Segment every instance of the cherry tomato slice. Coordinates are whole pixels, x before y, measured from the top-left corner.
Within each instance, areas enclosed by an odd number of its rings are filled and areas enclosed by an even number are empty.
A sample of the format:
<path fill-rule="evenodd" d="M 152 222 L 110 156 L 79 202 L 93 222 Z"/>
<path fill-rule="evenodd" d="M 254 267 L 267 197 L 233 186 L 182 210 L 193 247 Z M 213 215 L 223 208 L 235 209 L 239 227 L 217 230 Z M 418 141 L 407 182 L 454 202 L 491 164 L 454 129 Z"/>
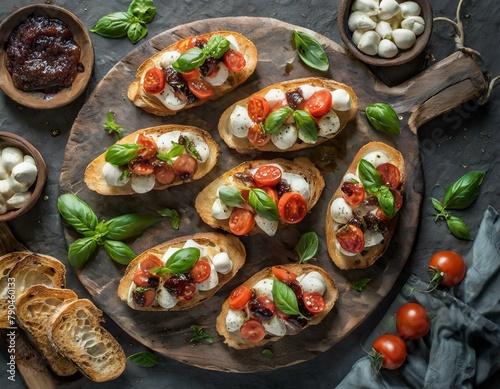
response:
<path fill-rule="evenodd" d="M 270 135 L 266 135 L 261 124 L 255 124 L 251 126 L 250 125 L 249 130 L 247 135 L 248 139 L 254 146 L 259 147 L 266 145 L 271 140 L 271 136 Z"/>
<path fill-rule="evenodd" d="M 278 191 L 272 187 L 266 187 L 268 186 L 260 188 L 263 190 L 269 195 L 276 204 L 278 203 L 279 199 Z M 247 200 L 248 202 L 248 199 Z"/>
<path fill-rule="evenodd" d="M 381 174 L 383 182 L 387 184 L 392 190 L 398 188 L 401 182 L 401 174 L 398 168 L 394 165 L 390 163 L 384 163 L 377 166 L 376 170 Z"/>
<path fill-rule="evenodd" d="M 282 266 L 277 265 L 272 267 L 272 272 L 274 276 L 278 279 L 282 281 L 292 281 L 296 280 L 297 276 L 298 275 L 286 269 L 281 267 Z"/>
<path fill-rule="evenodd" d="M 240 333 L 243 338 L 248 340 L 253 343 L 256 343 L 262 340 L 265 336 L 265 329 L 263 325 L 259 321 L 252 319 L 250 319 L 242 325 L 240 329 Z"/>
<path fill-rule="evenodd" d="M 314 314 L 320 313 L 321 312 L 325 310 L 326 304 L 324 299 L 322 295 L 317 292 L 304 292 L 303 295 L 303 301 L 305 306 L 308 311 Z"/>
<path fill-rule="evenodd" d="M 140 292 L 136 290 L 134 290 L 132 296 L 135 304 L 141 307 L 147 307 L 151 305 L 152 305 L 155 300 L 156 296 L 156 291 L 153 289 L 148 289 Z"/>
<path fill-rule="evenodd" d="M 147 288 L 155 288 L 158 286 L 159 282 L 159 277 L 151 274 L 149 271 L 141 270 L 139 270 L 134 273 L 133 277 L 133 281 L 138 287 Z"/>
<path fill-rule="evenodd" d="M 154 171 L 154 167 L 149 161 L 140 158 L 130 161 L 128 165 L 131 172 L 140 175 L 149 175 L 153 173 Z"/>
<path fill-rule="evenodd" d="M 276 166 L 272 165 L 265 165 L 258 168 L 254 175 L 254 180 L 260 187 L 267 186 L 271 187 L 277 185 L 281 180 L 282 176 L 282 172 L 280 168 Z"/>
<path fill-rule="evenodd" d="M 314 92 L 312 96 L 306 101 L 305 106 L 306 110 L 313 116 L 318 117 L 322 116 L 328 113 L 331 108 L 332 104 L 332 96 L 330 92 L 325 89 L 321 89 L 321 90 Z"/>
<path fill-rule="evenodd" d="M 244 57 L 240 52 L 230 49 L 223 55 L 223 61 L 228 70 L 235 72 L 238 72 L 244 69 L 246 65 L 246 61 Z"/>
<path fill-rule="evenodd" d="M 185 180 L 193 177 L 197 170 L 198 166 L 198 162 L 195 158 L 188 154 L 184 153 L 179 156 L 173 163 L 172 167 L 174 171 L 181 179 Z"/>
<path fill-rule="evenodd" d="M 372 347 L 378 355 L 380 357 L 382 357 L 382 361 L 381 366 L 387 369 L 396 369 L 400 367 L 404 362 L 406 358 L 407 352 L 406 345 L 403 339 L 397 335 L 389 334 L 384 334 L 377 338 L 373 343 Z"/>
<path fill-rule="evenodd" d="M 466 273 L 466 266 L 463 257 L 458 253 L 451 251 L 439 251 L 432 255 L 429 264 L 429 271 L 437 279 L 432 281 L 439 283 L 439 282 L 448 287 L 456 285 L 462 281 Z"/>
<path fill-rule="evenodd" d="M 209 278 L 209 277 L 211 273 L 211 267 L 209 262 L 205 260 L 201 259 L 199 259 L 193 266 L 189 271 L 189 272 L 195 283 L 199 283 L 204 281 Z"/>
<path fill-rule="evenodd" d="M 154 175 L 156 180 L 159 184 L 164 185 L 172 183 L 175 179 L 176 178 L 176 174 L 172 166 L 166 163 L 164 164 L 154 167 Z"/>
<path fill-rule="evenodd" d="M 275 111 L 281 108 L 289 106 L 288 102 L 289 101 L 285 98 L 280 101 L 274 104 L 271 108 L 271 112 Z"/>
<path fill-rule="evenodd" d="M 151 269 L 155 267 L 163 267 L 164 265 L 162 261 L 157 257 L 154 255 L 150 254 L 141 262 L 139 266 L 141 270 L 145 271 L 149 271 Z"/>
<path fill-rule="evenodd" d="M 249 210 L 241 208 L 235 208 L 232 212 L 229 219 L 229 225 L 230 231 L 234 234 L 239 236 L 244 235 L 251 231 L 255 224 L 255 220 L 253 214 Z"/>
<path fill-rule="evenodd" d="M 211 85 L 207 82 L 202 79 L 198 78 L 197 79 L 193 79 L 188 81 L 188 86 L 190 90 L 197 98 L 202 99 L 206 99 L 212 96 L 214 92 L 214 91 Z"/>
<path fill-rule="evenodd" d="M 232 291 L 228 299 L 228 303 L 231 308 L 235 310 L 243 310 L 252 296 L 252 292 L 250 288 L 244 285 L 241 285 Z"/>
<path fill-rule="evenodd" d="M 307 212 L 307 205 L 306 201 L 302 195 L 298 193 L 294 192 L 287 192 L 279 199 L 278 206 L 278 211 L 281 219 L 287 223 L 294 224 L 299 222 L 306 216 Z"/>
<path fill-rule="evenodd" d="M 203 36 L 193 36 L 195 37 L 191 37 L 184 39 L 177 44 L 177 49 L 181 54 L 190 49 L 194 47 L 199 47 L 201 48 L 208 43 L 208 38 L 207 38 Z"/>
<path fill-rule="evenodd" d="M 353 224 L 347 224 L 338 230 L 336 236 L 337 240 L 342 248 L 348 252 L 357 254 L 363 251 L 364 245 L 364 235 L 361 229 Z"/>
<path fill-rule="evenodd" d="M 200 76 L 200 72 L 198 68 L 196 68 L 188 72 L 182 73 L 181 74 L 182 77 L 187 81 L 193 80 L 199 78 Z"/>
<path fill-rule="evenodd" d="M 365 195 L 365 191 L 363 186 L 361 183 L 357 183 L 346 181 L 341 185 L 342 196 L 347 203 L 352 206 L 356 206 L 362 203 L 364 199 Z"/>
<path fill-rule="evenodd" d="M 425 309 L 419 303 L 407 303 L 400 307 L 396 315 L 396 328 L 399 335 L 404 338 L 409 339 L 417 339 L 422 337 L 427 334 L 430 328 L 429 320 Z"/>
<path fill-rule="evenodd" d="M 163 70 L 160 68 L 150 68 L 146 73 L 144 77 L 143 83 L 144 89 L 148 94 L 158 94 L 164 90 L 166 82 L 166 79 Z"/>
<path fill-rule="evenodd" d="M 143 147 L 138 150 L 138 155 L 144 159 L 149 159 L 154 158 L 157 154 L 157 146 L 156 142 L 152 137 L 144 135 L 145 134 L 139 134 L 139 135 L 135 143 L 140 146 L 142 146 Z"/>
<path fill-rule="evenodd" d="M 248 105 L 248 113 L 251 120 L 256 123 L 261 123 L 265 121 L 271 110 L 270 106 L 268 102 L 264 97 L 260 96 L 254 96 L 249 99 Z"/>
<path fill-rule="evenodd" d="M 187 283 L 184 283 L 179 291 L 178 298 L 180 300 L 190 300 L 195 294 L 197 290 L 196 286 L 194 283 L 190 282 L 185 282 Z"/>

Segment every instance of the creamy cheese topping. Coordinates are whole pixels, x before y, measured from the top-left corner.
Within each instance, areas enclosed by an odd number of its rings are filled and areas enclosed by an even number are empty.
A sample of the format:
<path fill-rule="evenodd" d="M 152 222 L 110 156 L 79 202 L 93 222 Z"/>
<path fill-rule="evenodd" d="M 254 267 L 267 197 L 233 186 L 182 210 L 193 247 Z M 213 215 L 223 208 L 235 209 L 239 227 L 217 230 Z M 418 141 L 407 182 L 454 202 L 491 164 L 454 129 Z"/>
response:
<path fill-rule="evenodd" d="M 271 135 L 271 140 L 274 145 L 281 150 L 285 150 L 293 146 L 296 142 L 298 138 L 298 130 L 296 126 L 292 124 L 285 124 L 281 126 L 279 130 Z"/>
<path fill-rule="evenodd" d="M 228 69 L 223 62 L 220 62 L 217 66 L 218 70 L 213 72 L 216 74 L 213 76 L 209 76 L 203 77 L 203 79 L 213 86 L 221 86 L 227 79 L 229 75 L 229 71 Z"/>
<path fill-rule="evenodd" d="M 302 195 L 306 201 L 309 199 L 311 193 L 310 191 L 310 187 L 307 181 L 301 175 L 287 172 L 282 172 L 282 179 L 287 181 L 290 186 L 292 192 L 296 192 Z"/>
<path fill-rule="evenodd" d="M 226 317 L 226 328 L 228 332 L 234 332 L 238 331 L 245 322 L 246 320 L 246 313 L 243 311 L 238 311 L 231 309 L 229 309 L 227 314 Z"/>
<path fill-rule="evenodd" d="M 161 103 L 165 105 L 165 107 L 171 110 L 177 111 L 185 107 L 187 103 L 178 98 L 175 94 L 174 89 L 170 85 L 166 84 L 164 90 L 158 94 L 154 95 Z"/>
<path fill-rule="evenodd" d="M 121 167 L 106 162 L 102 168 L 102 172 L 105 180 L 108 185 L 113 186 L 123 186 L 128 183 L 130 179 L 130 175 L 123 173 L 125 172 L 119 168 Z"/>
<path fill-rule="evenodd" d="M 255 124 L 250 118 L 248 114 L 248 110 L 243 106 L 237 105 L 231 114 L 229 120 L 229 125 L 231 133 L 236 137 L 241 138 L 245 138 L 248 133 L 249 127 Z"/>
<path fill-rule="evenodd" d="M 256 296 L 265 296 L 269 298 L 271 300 L 273 300 L 272 288 L 273 284 L 273 279 L 269 278 L 265 278 L 265 279 L 260 280 L 254 285 L 252 289 Z"/>

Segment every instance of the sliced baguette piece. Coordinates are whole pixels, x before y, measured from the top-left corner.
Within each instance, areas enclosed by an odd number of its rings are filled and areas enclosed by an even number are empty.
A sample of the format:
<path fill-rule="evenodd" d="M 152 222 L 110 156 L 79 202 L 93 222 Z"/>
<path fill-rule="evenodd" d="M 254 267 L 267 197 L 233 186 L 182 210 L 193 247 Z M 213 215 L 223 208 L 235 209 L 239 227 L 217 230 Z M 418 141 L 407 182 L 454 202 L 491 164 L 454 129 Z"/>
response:
<path fill-rule="evenodd" d="M 60 305 L 52 317 L 48 330 L 48 339 L 55 349 L 75 364 L 82 373 L 90 379 L 97 382 L 103 382 L 115 379 L 121 375 L 126 366 L 126 356 L 121 346 L 112 335 L 101 326 L 101 322 L 104 322 L 103 313 L 89 299 L 79 299 Z"/>
<path fill-rule="evenodd" d="M 221 137 L 229 147 L 234 149 L 240 153 L 251 153 L 256 151 L 277 152 L 288 152 L 313 147 L 318 145 L 338 135 L 344 129 L 348 122 L 355 118 L 358 108 L 358 99 L 352 88 L 346 85 L 327 78 L 315 78 L 311 77 L 281 82 L 267 87 L 257 92 L 246 98 L 235 103 L 225 110 L 221 116 L 218 125 L 218 130 Z M 237 106 L 248 108 L 248 103 L 253 96 L 258 96 L 265 97 L 267 93 L 273 89 L 282 90 L 284 93 L 293 91 L 304 85 L 326 89 L 331 92 L 338 90 L 344 90 L 350 96 L 350 108 L 345 110 L 331 109 L 334 113 L 324 115 L 325 117 L 329 115 L 338 117 L 339 125 L 338 129 L 329 131 L 328 136 L 318 136 L 316 143 L 296 142 L 290 147 L 285 149 L 280 149 L 271 141 L 264 145 L 258 147 L 253 145 L 246 136 L 241 138 L 234 135 L 231 129 L 231 115 Z"/>
<path fill-rule="evenodd" d="M 245 247 L 238 238 L 231 235 L 210 232 L 208 233 L 198 233 L 173 239 L 152 248 L 138 255 L 127 267 L 118 288 L 118 295 L 122 301 L 127 302 L 130 307 L 137 310 L 150 311 L 177 311 L 191 308 L 199 304 L 213 296 L 220 288 L 233 278 L 245 262 L 246 254 Z M 134 275 L 139 269 L 140 263 L 145 260 L 148 256 L 153 255 L 160 259 L 162 258 L 169 248 L 182 248 L 188 240 L 193 240 L 197 245 L 206 246 L 206 256 L 211 257 L 216 254 L 222 252 L 226 252 L 232 262 L 232 269 L 226 274 L 218 273 L 218 285 L 212 289 L 204 291 L 198 290 L 192 298 L 188 300 L 179 300 L 175 306 L 168 309 L 161 306 L 156 299 L 152 305 L 146 307 L 142 307 L 134 303 L 131 297 L 132 290 L 136 288 L 133 279 Z M 161 277 L 156 293 L 163 287 L 164 277 Z"/>
<path fill-rule="evenodd" d="M 226 81 L 222 85 L 213 87 L 214 93 L 209 99 L 199 99 L 193 103 L 187 104 L 180 110 L 172 110 L 168 108 L 154 95 L 146 93 L 143 86 L 145 73 L 151 68 L 161 67 L 161 59 L 163 54 L 169 52 L 176 51 L 179 45 L 188 40 L 195 37 L 188 37 L 165 48 L 152 56 L 142 63 L 138 69 L 136 75 L 136 80 L 128 87 L 128 97 L 134 105 L 143 109 L 147 112 L 160 116 L 174 115 L 178 112 L 197 106 L 204 104 L 209 101 L 217 99 L 231 91 L 244 82 L 250 77 L 256 68 L 258 57 L 257 49 L 253 43 L 241 34 L 231 31 L 217 31 L 197 36 L 209 40 L 212 36 L 221 35 L 225 37 L 233 36 L 238 46 L 238 51 L 245 56 L 246 63 L 245 68 L 238 72 L 229 71 L 229 75 Z"/>
<path fill-rule="evenodd" d="M 324 319 L 334 306 L 339 294 L 334 282 L 330 275 L 323 268 L 310 264 L 288 264 L 284 265 L 280 265 L 280 267 L 290 272 L 294 273 L 299 277 L 304 274 L 313 272 L 317 272 L 321 274 L 326 282 L 326 289 L 323 295 L 325 302 L 325 309 L 321 312 L 314 315 L 301 330 L 288 330 L 285 336 L 298 334 L 310 325 L 317 325 Z M 242 337 L 239 330 L 233 332 L 229 332 L 226 325 L 226 317 L 231 309 L 227 300 L 223 303 L 221 311 L 216 320 L 216 328 L 219 334 L 225 338 L 224 343 L 233 348 L 238 349 L 245 349 L 255 347 L 259 347 L 271 342 L 277 341 L 283 338 L 283 336 L 276 336 L 269 333 L 259 342 L 252 342 Z M 242 284 L 252 289 L 258 282 L 267 278 L 273 279 L 273 274 L 272 267 L 267 267 L 255 274 Z"/>
<path fill-rule="evenodd" d="M 292 161 L 280 158 L 269 160 L 257 160 L 245 162 L 231 169 L 213 181 L 199 193 L 195 201 L 195 208 L 204 222 L 214 228 L 230 232 L 229 224 L 229 220 L 219 220 L 213 217 L 212 212 L 212 206 L 217 198 L 217 190 L 221 185 L 231 185 L 231 177 L 236 173 L 241 173 L 246 172 L 250 169 L 254 169 L 264 165 L 277 164 L 281 166 L 284 172 L 293 173 L 301 176 L 308 182 L 310 189 L 310 195 L 307 201 L 307 209 L 309 212 L 317 202 L 324 188 L 325 184 L 324 180 L 320 172 L 308 158 L 300 157 Z M 265 232 L 256 225 L 247 235 L 264 234 Z M 284 227 L 288 224 L 280 219 L 278 228 Z"/>
<path fill-rule="evenodd" d="M 388 229 L 383 235 L 383 239 L 379 244 L 372 246 L 358 254 L 351 256 L 343 254 L 337 247 L 337 243 L 336 232 L 342 225 L 334 221 L 331 211 L 331 205 L 335 199 L 342 197 L 341 184 L 337 189 L 330 201 L 328 206 L 325 224 L 327 248 L 332 261 L 341 269 L 345 270 L 352 269 L 363 269 L 372 265 L 377 259 L 381 257 L 387 248 L 396 228 L 399 215 L 399 213 L 388 222 Z M 403 155 L 396 149 L 381 142 L 370 142 L 361 148 L 354 158 L 346 173 L 356 174 L 358 165 L 361 159 L 373 152 L 381 152 L 388 157 L 388 162 L 393 164 L 398 168 L 401 175 L 401 185 L 399 189 L 403 191 L 405 182 L 405 167 Z"/>
<path fill-rule="evenodd" d="M 76 373 L 78 370 L 72 362 L 58 353 L 50 343 L 47 334 L 47 329 L 50 323 L 52 316 L 60 305 L 76 300 L 78 297 L 74 291 L 67 289 L 62 289 L 52 288 L 42 285 L 34 285 L 26 290 L 22 295 L 17 298 L 16 305 L 16 316 L 18 324 L 28 333 L 34 345 L 47 362 L 52 371 L 59 376 L 70 376 Z"/>
<path fill-rule="evenodd" d="M 219 152 L 218 146 L 208 132 L 197 127 L 180 125 L 162 125 L 138 130 L 116 142 L 117 144 L 134 143 L 139 134 L 143 134 L 152 137 L 156 139 L 162 135 L 176 131 L 180 131 L 184 135 L 191 137 L 192 140 L 201 139 L 208 145 L 209 151 L 209 155 L 205 162 L 199 162 L 197 170 L 191 178 L 184 180 L 180 178 L 176 178 L 172 183 L 162 185 L 156 182 L 153 190 L 163 190 L 169 187 L 182 184 L 200 179 L 206 174 L 215 166 Z M 84 178 L 85 182 L 89 189 L 103 195 L 129 195 L 137 193 L 132 188 L 130 180 L 125 186 L 112 186 L 107 183 L 103 174 L 102 169 L 106 162 L 105 157 L 106 153 L 103 153 L 89 164 L 85 171 Z"/>

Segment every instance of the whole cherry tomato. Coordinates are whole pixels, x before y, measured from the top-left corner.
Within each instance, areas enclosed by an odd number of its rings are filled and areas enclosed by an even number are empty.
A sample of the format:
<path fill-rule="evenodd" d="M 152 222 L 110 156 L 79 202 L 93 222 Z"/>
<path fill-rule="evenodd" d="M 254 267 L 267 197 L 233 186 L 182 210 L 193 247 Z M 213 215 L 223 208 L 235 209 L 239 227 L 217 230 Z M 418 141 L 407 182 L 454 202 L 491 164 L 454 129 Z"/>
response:
<path fill-rule="evenodd" d="M 384 334 L 379 337 L 373 342 L 371 355 L 373 365 L 377 371 L 382 367 L 392 370 L 400 367 L 405 361 L 407 353 L 406 344 L 402 338 L 393 334 Z"/>
<path fill-rule="evenodd" d="M 409 339 L 417 339 L 427 334 L 430 328 L 430 323 L 425 309 L 419 303 L 407 303 L 400 307 L 396 315 L 396 328 L 399 335 L 404 338 Z"/>
<path fill-rule="evenodd" d="M 462 256 L 455 252 L 451 251 L 439 251 L 432 255 L 429 264 L 429 272 L 433 277 L 431 284 L 436 286 L 440 283 L 448 287 L 456 285 L 462 281 L 466 273 L 466 266 Z"/>

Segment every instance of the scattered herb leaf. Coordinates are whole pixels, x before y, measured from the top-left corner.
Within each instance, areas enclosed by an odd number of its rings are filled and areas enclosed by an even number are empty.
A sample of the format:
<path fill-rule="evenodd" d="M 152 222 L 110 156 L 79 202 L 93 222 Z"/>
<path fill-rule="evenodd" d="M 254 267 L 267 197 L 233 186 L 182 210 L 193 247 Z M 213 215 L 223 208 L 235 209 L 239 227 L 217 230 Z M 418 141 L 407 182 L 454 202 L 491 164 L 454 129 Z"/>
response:
<path fill-rule="evenodd" d="M 315 69 L 322 71 L 326 71 L 329 67 L 329 63 L 328 58 L 324 50 L 317 40 L 310 35 L 306 33 L 296 30 L 294 30 L 293 34 L 296 48 L 301 59 L 309 66 Z"/>
<path fill-rule="evenodd" d="M 318 249 L 319 244 L 318 235 L 314 232 L 308 232 L 302 235 L 294 249 L 299 257 L 299 263 L 305 263 L 314 257 Z"/>
<path fill-rule="evenodd" d="M 202 326 L 192 325 L 191 328 L 193 330 L 194 334 L 192 338 L 190 339 L 190 343 L 194 343 L 199 341 L 203 341 L 207 343 L 212 344 L 213 342 L 211 335 L 204 333 L 204 329 Z"/>
<path fill-rule="evenodd" d="M 143 367 L 151 367 L 155 366 L 159 364 L 159 360 L 157 356 L 151 352 L 149 351 L 143 351 L 135 354 L 133 354 L 127 357 L 127 360 L 129 360 L 135 364 L 136 364 Z"/>
<path fill-rule="evenodd" d="M 371 280 L 371 278 L 364 278 L 362 279 L 357 281 L 352 284 L 353 289 L 354 289 L 359 292 L 361 292 Z"/>
<path fill-rule="evenodd" d="M 107 120 L 104 124 L 104 129 L 108 131 L 110 135 L 111 134 L 115 134 L 118 136 L 118 140 L 123 138 L 122 130 L 123 132 L 123 127 L 119 125 L 115 122 L 113 114 L 109 111 L 107 114 Z"/>
<path fill-rule="evenodd" d="M 367 106 L 365 110 L 366 115 L 369 121 L 376 130 L 384 133 L 397 135 L 401 133 L 399 118 L 394 110 L 390 105 L 383 103 L 375 103 Z"/>
<path fill-rule="evenodd" d="M 178 230 L 180 226 L 180 217 L 178 211 L 174 209 L 165 208 L 165 209 L 157 211 L 160 215 L 164 217 L 168 217 L 169 219 L 170 224 L 173 229 Z"/>
<path fill-rule="evenodd" d="M 270 359 L 272 359 L 274 357 L 274 353 L 268 348 L 266 348 L 262 350 L 261 354 L 266 357 Z"/>

